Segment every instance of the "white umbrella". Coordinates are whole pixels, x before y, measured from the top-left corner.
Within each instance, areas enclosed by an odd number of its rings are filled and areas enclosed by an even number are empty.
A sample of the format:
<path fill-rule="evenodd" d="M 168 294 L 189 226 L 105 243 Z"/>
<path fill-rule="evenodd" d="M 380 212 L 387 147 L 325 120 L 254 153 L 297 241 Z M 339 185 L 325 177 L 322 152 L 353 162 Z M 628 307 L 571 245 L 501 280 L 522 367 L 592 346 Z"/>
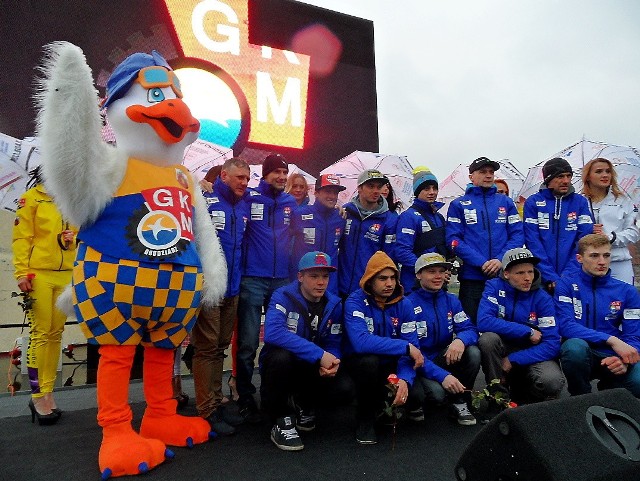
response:
<path fill-rule="evenodd" d="M 542 167 L 547 160 L 558 157 L 566 159 L 573 168 L 574 174 L 572 182 L 577 193 L 582 191 L 581 169 L 591 160 L 598 157 L 610 160 L 614 166 L 618 175 L 618 182 L 621 188 L 636 202 L 640 195 L 640 153 L 635 147 L 617 145 L 591 141 L 583 139 L 530 168 L 519 195 L 526 198 L 538 191 L 543 181 Z"/>
<path fill-rule="evenodd" d="M 339 177 L 341 184 L 347 188 L 339 194 L 338 200 L 341 205 L 351 200 L 357 193 L 357 179 L 360 173 L 368 169 L 377 169 L 388 178 L 396 196 L 403 204 L 405 209 L 410 205 L 413 194 L 412 187 L 413 181 L 412 166 L 405 156 L 390 155 L 359 151 L 355 151 L 331 165 L 321 171 L 321 175 L 332 173 Z"/>
<path fill-rule="evenodd" d="M 202 180 L 211 167 L 222 164 L 228 159 L 233 157 L 233 150 L 201 139 L 195 139 L 197 140 L 186 148 L 182 164 L 189 169 L 197 181 Z"/>
<path fill-rule="evenodd" d="M 29 179 L 29 172 L 42 163 L 42 161 L 38 147 L 37 139 L 30 137 L 20 140 L 7 135 L 0 133 L 0 207 L 11 212 L 15 212 L 18 199 L 26 190 L 26 186 Z"/>
<path fill-rule="evenodd" d="M 307 172 L 300 168 L 295 164 L 288 164 L 288 175 L 299 173 L 303 175 L 309 186 L 309 190 L 310 202 L 313 202 L 314 197 L 313 195 L 315 186 L 316 178 Z M 248 186 L 253 188 L 257 187 L 262 176 L 262 164 L 251 164 L 250 167 L 250 178 Z"/>
<path fill-rule="evenodd" d="M 463 195 L 469 182 L 469 164 L 459 164 L 439 185 L 438 200 L 445 203 L 441 211 L 446 214 L 450 202 L 455 199 Z M 516 195 L 520 190 L 523 184 L 525 177 L 510 161 L 505 159 L 496 161 L 500 164 L 500 169 L 495 172 L 495 178 L 505 180 L 509 187 L 510 196 L 516 199 Z"/>

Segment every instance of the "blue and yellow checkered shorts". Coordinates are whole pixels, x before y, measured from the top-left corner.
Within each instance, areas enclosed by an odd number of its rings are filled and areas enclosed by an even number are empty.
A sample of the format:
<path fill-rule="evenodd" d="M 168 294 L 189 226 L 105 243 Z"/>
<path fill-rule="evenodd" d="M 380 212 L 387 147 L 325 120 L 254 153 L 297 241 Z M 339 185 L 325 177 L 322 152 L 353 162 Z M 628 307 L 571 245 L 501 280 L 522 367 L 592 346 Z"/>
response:
<path fill-rule="evenodd" d="M 78 247 L 72 282 L 74 308 L 79 323 L 90 344 L 107 345 L 150 345 L 162 348 L 175 348 L 183 341 L 195 322 L 200 305 L 203 276 L 200 267 L 166 263 L 155 264 L 115 258 L 100 253 L 82 242 Z"/>

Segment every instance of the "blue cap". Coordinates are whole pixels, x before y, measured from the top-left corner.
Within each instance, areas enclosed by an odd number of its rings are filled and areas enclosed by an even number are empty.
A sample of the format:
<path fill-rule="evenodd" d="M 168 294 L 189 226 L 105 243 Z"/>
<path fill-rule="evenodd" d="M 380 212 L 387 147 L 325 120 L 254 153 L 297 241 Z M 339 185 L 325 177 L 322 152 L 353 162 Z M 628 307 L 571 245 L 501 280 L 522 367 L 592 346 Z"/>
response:
<path fill-rule="evenodd" d="M 150 54 L 137 52 L 129 56 L 116 67 L 107 81 L 106 98 L 102 108 L 106 108 L 114 101 L 124 96 L 137 76 L 140 70 L 146 67 L 155 66 L 161 66 L 166 68 L 172 70 L 166 60 L 154 49 Z"/>
<path fill-rule="evenodd" d="M 424 186 L 425 183 L 430 182 L 434 183 L 437 189 L 438 183 L 437 179 L 435 176 L 429 169 L 416 171 L 413 178 L 413 187 L 414 195 L 417 197 Z"/>
<path fill-rule="evenodd" d="M 298 272 L 310 269 L 314 269 L 318 268 L 327 269 L 331 271 L 336 271 L 337 269 L 331 265 L 331 260 L 330 256 L 323 252 L 318 251 L 314 251 L 305 254 L 300 260 L 298 266 Z"/>

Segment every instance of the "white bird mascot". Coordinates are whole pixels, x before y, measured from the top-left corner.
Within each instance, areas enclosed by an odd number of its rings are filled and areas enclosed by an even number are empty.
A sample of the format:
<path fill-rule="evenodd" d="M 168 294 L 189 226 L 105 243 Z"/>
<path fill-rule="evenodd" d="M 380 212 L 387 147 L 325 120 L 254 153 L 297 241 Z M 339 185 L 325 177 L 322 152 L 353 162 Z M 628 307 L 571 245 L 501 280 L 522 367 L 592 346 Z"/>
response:
<path fill-rule="evenodd" d="M 45 183 L 65 217 L 80 227 L 78 249 L 71 288 L 74 312 L 89 343 L 101 346 L 97 379 L 98 423 L 104 432 L 98 460 L 103 478 L 144 473 L 174 455 L 165 445 L 190 446 L 207 441 L 211 433 L 206 419 L 177 415 L 171 382 L 174 351 L 190 332 L 201 304 L 214 305 L 226 292 L 226 262 L 201 194 L 188 171 L 181 165 L 184 149 L 198 136 L 199 124 L 183 101 L 179 81 L 165 59 L 156 52 L 132 54 L 116 67 L 107 84 L 107 96 L 103 105 L 116 137 L 116 148 L 102 141 L 99 101 L 90 69 L 80 48 L 67 42 L 48 44 L 36 101 L 38 105 L 38 133 L 42 141 Z M 130 374 L 136 345 L 144 345 L 143 380 L 147 405 L 138 435 L 131 426 L 132 413 L 127 400 Z"/>

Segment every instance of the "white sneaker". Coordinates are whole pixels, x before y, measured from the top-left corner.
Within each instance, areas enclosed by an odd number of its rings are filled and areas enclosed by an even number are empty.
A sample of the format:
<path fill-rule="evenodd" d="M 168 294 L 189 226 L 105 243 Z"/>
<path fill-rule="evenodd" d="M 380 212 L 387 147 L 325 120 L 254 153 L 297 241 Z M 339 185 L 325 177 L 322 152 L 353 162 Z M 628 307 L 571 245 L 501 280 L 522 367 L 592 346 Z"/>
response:
<path fill-rule="evenodd" d="M 457 403 L 451 405 L 451 409 L 450 414 L 452 418 L 455 418 L 460 425 L 467 425 L 467 426 L 476 424 L 476 419 L 470 411 L 468 407 L 467 403 Z"/>

